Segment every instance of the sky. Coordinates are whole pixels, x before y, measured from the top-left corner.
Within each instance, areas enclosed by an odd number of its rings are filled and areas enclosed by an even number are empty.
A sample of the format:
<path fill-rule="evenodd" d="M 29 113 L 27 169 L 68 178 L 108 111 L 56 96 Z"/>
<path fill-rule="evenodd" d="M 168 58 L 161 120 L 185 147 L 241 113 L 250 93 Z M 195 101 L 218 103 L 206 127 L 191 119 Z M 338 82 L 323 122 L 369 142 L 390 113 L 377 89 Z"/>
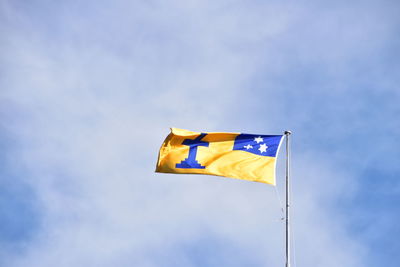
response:
<path fill-rule="evenodd" d="M 280 134 L 287 130 L 292 130 L 292 186 L 293 266 L 356 267 L 392 266 L 399 261 L 400 209 L 400 146 L 400 88 L 400 3 L 394 0 L 340 1 L 248 1 L 230 0 L 212 1 L 182 0 L 160 1 L 48 1 L 0 0 L 0 266 L 14 267 L 161 266 L 284 266 L 284 225 L 281 208 L 284 197 L 284 149 L 278 155 L 277 186 L 212 176 L 158 174 L 154 172 L 159 147 L 172 127 L 204 132 L 241 132 L 259 134 Z"/>

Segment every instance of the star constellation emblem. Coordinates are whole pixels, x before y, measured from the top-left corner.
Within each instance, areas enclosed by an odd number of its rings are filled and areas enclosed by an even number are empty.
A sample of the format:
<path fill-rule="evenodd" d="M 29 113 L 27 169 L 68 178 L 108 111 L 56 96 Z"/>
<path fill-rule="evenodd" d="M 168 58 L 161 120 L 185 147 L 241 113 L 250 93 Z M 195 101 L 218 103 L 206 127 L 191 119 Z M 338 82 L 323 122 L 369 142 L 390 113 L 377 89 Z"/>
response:
<path fill-rule="evenodd" d="M 252 153 L 252 154 L 264 157 L 266 156 L 275 157 L 278 148 L 283 135 L 267 135 L 239 134 L 236 138 L 233 146 L 233 150 L 240 150 L 246 153 Z"/>

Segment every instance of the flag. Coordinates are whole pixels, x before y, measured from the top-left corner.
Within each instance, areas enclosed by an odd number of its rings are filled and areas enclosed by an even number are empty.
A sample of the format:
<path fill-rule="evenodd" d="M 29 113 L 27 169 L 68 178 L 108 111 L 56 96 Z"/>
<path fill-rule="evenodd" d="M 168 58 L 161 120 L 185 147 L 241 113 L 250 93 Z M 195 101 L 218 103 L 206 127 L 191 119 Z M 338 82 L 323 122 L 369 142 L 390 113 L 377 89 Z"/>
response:
<path fill-rule="evenodd" d="M 283 139 L 283 135 L 260 135 L 237 133 L 220 133 L 216 132 L 204 133 L 194 132 L 182 129 L 172 128 L 170 133 L 165 140 L 160 148 L 156 170 L 156 172 L 167 173 L 190 174 L 204 174 L 221 176 L 252 181 L 261 182 L 275 185 L 275 174 L 276 158 L 281 142 Z"/>

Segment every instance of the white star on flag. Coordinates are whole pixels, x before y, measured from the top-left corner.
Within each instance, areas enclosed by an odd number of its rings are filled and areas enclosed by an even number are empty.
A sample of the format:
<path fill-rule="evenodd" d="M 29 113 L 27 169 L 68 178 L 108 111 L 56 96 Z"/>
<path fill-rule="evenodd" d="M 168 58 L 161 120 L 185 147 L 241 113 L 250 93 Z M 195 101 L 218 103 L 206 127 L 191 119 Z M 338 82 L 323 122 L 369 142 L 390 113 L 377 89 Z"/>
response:
<path fill-rule="evenodd" d="M 266 151 L 268 147 L 265 143 L 263 144 L 261 144 L 258 150 L 261 152 L 261 153 L 266 152 Z"/>
<path fill-rule="evenodd" d="M 263 142 L 263 138 L 260 136 L 258 138 L 257 136 L 254 140 L 256 143 L 257 141 L 257 144 L 261 142 Z"/>
<path fill-rule="evenodd" d="M 247 149 L 247 150 L 251 148 L 253 148 L 253 146 L 252 146 L 249 144 L 243 147 Z"/>

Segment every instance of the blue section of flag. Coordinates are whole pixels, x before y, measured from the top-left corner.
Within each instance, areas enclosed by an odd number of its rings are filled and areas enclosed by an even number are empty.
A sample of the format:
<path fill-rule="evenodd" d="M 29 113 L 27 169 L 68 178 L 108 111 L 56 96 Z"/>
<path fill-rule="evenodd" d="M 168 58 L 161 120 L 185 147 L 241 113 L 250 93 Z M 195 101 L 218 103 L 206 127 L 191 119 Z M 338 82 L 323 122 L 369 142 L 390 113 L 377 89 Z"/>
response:
<path fill-rule="evenodd" d="M 284 135 L 263 135 L 243 134 L 239 134 L 235 139 L 233 150 L 240 150 L 244 151 L 258 155 L 264 156 L 275 157 L 281 140 Z"/>

